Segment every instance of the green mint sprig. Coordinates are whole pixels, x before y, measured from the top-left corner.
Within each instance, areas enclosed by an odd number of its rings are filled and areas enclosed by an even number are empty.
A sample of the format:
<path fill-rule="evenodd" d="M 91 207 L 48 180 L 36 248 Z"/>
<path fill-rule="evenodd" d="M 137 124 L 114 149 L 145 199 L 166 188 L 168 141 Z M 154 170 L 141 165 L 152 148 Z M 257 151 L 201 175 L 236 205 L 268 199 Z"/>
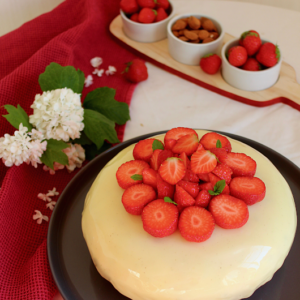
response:
<path fill-rule="evenodd" d="M 212 190 L 208 190 L 209 194 L 213 196 L 217 196 L 217 195 L 221 194 L 224 189 L 226 185 L 226 181 L 225 180 L 221 180 L 219 181 L 215 184 L 213 192 Z"/>

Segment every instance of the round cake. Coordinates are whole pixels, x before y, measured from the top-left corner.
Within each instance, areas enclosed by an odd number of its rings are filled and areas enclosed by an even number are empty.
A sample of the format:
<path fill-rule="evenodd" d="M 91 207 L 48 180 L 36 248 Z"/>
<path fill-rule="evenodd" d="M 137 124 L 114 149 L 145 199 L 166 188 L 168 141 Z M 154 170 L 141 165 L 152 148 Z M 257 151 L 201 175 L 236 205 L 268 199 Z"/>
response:
<path fill-rule="evenodd" d="M 297 222 L 295 204 L 291 191 L 286 181 L 273 164 L 264 156 L 256 150 L 241 142 L 228 138 L 231 143 L 233 152 L 245 153 L 256 161 L 257 167 L 256 176 L 263 180 L 266 186 L 266 195 L 263 201 L 249 207 L 249 220 L 242 228 L 228 230 L 216 226 L 212 235 L 207 241 L 200 243 L 187 242 L 180 234 L 178 230 L 172 235 L 162 238 L 155 238 L 144 231 L 141 217 L 132 215 L 126 212 L 121 201 L 124 190 L 117 184 L 116 173 L 121 164 L 133 159 L 132 153 L 134 145 L 130 146 L 122 151 L 110 161 L 106 165 L 100 172 L 93 184 L 86 198 L 82 218 L 82 226 L 83 234 L 93 261 L 99 273 L 106 279 L 111 282 L 118 291 L 133 300 L 235 300 L 249 297 L 258 288 L 271 279 L 274 274 L 282 265 L 291 247 L 295 235 Z M 196 130 L 200 138 L 208 131 Z M 154 137 L 160 140 L 164 141 L 164 134 Z"/>

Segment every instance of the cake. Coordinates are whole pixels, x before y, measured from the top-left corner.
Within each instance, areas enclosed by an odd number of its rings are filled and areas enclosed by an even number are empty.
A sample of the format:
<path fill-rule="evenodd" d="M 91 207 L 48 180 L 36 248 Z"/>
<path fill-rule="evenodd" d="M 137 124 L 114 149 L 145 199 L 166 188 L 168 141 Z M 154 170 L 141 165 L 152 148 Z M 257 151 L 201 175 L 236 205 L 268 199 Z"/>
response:
<path fill-rule="evenodd" d="M 207 241 L 200 243 L 187 242 L 178 231 L 168 237 L 160 238 L 155 238 L 143 230 L 141 217 L 132 215 L 126 212 L 121 201 L 124 190 L 119 187 L 116 178 L 116 173 L 121 164 L 133 159 L 132 153 L 134 145 L 127 147 L 106 164 L 95 180 L 86 198 L 82 218 L 82 231 L 94 264 L 101 276 L 110 281 L 118 291 L 132 300 L 237 300 L 251 296 L 254 291 L 272 278 L 274 274 L 282 265 L 292 245 L 295 234 L 297 221 L 294 200 L 290 189 L 286 181 L 273 164 L 263 155 L 247 145 L 228 137 L 232 146 L 232 151 L 245 153 L 254 159 L 257 163 L 256 176 L 262 179 L 265 183 L 267 191 L 264 200 L 249 207 L 249 220 L 242 228 L 228 230 L 216 226 L 212 235 Z M 196 130 L 200 138 L 208 131 Z M 160 140 L 164 141 L 164 134 L 154 137 Z"/>

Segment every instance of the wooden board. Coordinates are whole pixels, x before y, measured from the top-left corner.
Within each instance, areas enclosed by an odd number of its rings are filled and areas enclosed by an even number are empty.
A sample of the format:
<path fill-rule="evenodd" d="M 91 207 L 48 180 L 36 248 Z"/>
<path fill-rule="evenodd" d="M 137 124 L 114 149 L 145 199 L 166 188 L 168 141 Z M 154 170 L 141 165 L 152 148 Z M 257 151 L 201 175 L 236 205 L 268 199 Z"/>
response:
<path fill-rule="evenodd" d="M 124 34 L 121 16 L 119 15 L 110 23 L 110 31 L 114 37 L 126 47 L 140 56 L 165 70 L 212 91 L 235 100 L 251 105 L 261 107 L 270 105 L 281 102 L 291 106 L 300 111 L 300 86 L 297 82 L 294 68 L 283 61 L 280 73 L 279 79 L 276 84 L 270 88 L 256 92 L 243 91 L 233 87 L 226 83 L 222 77 L 220 71 L 214 75 L 209 75 L 203 72 L 199 66 L 189 66 L 175 61 L 170 55 L 168 51 L 168 43 L 167 39 L 153 43 L 140 43 L 132 40 Z M 234 38 L 225 32 L 224 43 Z"/>

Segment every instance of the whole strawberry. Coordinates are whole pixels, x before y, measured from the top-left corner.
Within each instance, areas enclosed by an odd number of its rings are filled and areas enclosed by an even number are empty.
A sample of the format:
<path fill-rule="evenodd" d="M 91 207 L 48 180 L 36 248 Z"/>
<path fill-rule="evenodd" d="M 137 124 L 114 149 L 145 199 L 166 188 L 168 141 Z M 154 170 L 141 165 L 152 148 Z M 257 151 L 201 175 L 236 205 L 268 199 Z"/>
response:
<path fill-rule="evenodd" d="M 154 9 L 156 7 L 156 3 L 155 0 L 137 0 L 138 5 L 142 8 L 150 8 Z"/>
<path fill-rule="evenodd" d="M 228 60 L 231 65 L 238 67 L 243 65 L 246 61 L 248 57 L 247 52 L 245 48 L 241 46 L 235 46 L 231 48 L 230 48 L 228 52 Z"/>
<path fill-rule="evenodd" d="M 128 80 L 134 83 L 137 83 L 146 80 L 148 77 L 147 66 L 146 68 L 145 62 L 139 59 L 133 59 L 132 61 L 127 63 L 127 66 L 125 70 L 124 71 L 127 81 Z"/>
<path fill-rule="evenodd" d="M 136 0 L 121 0 L 120 5 L 121 10 L 126 14 L 132 14 L 138 12 L 139 8 L 139 7 Z"/>
<path fill-rule="evenodd" d="M 243 46 L 243 40 L 247 34 L 251 33 L 255 33 L 259 36 L 257 37 L 260 37 L 259 33 L 257 31 L 253 30 L 248 30 L 250 31 L 246 31 L 241 34 L 239 41 L 239 45 L 242 46 Z"/>
<path fill-rule="evenodd" d="M 276 47 L 273 43 L 267 42 L 268 43 L 264 43 L 259 50 L 256 56 L 256 58 L 258 61 L 259 62 L 266 67 L 271 67 L 275 65 L 276 65 L 280 58 L 280 51 L 277 45 Z"/>
<path fill-rule="evenodd" d="M 243 39 L 243 47 L 246 49 L 248 56 L 253 56 L 258 51 L 262 44 L 262 42 L 258 34 L 253 32 L 250 32 L 244 36 Z"/>
<path fill-rule="evenodd" d="M 144 24 L 153 23 L 155 21 L 157 12 L 154 10 L 150 8 L 142 8 L 139 13 L 138 19 L 140 23 L 146 23 Z"/>
<path fill-rule="evenodd" d="M 252 71 L 260 71 L 262 68 L 261 64 L 254 58 L 250 57 L 249 57 L 246 62 L 242 67 L 243 70 Z"/>
<path fill-rule="evenodd" d="M 217 73 L 220 67 L 222 62 L 220 57 L 216 54 L 210 53 L 201 58 L 200 62 L 200 66 L 202 70 L 206 73 L 210 74 L 214 74 Z"/>
<path fill-rule="evenodd" d="M 170 4 L 168 0 L 155 0 L 156 4 L 156 8 L 163 8 L 165 10 L 169 8 Z"/>
<path fill-rule="evenodd" d="M 168 16 L 168 15 L 164 9 L 163 8 L 159 8 L 157 9 L 157 13 L 156 17 L 155 22 L 158 22 L 163 20 L 167 18 Z"/>

